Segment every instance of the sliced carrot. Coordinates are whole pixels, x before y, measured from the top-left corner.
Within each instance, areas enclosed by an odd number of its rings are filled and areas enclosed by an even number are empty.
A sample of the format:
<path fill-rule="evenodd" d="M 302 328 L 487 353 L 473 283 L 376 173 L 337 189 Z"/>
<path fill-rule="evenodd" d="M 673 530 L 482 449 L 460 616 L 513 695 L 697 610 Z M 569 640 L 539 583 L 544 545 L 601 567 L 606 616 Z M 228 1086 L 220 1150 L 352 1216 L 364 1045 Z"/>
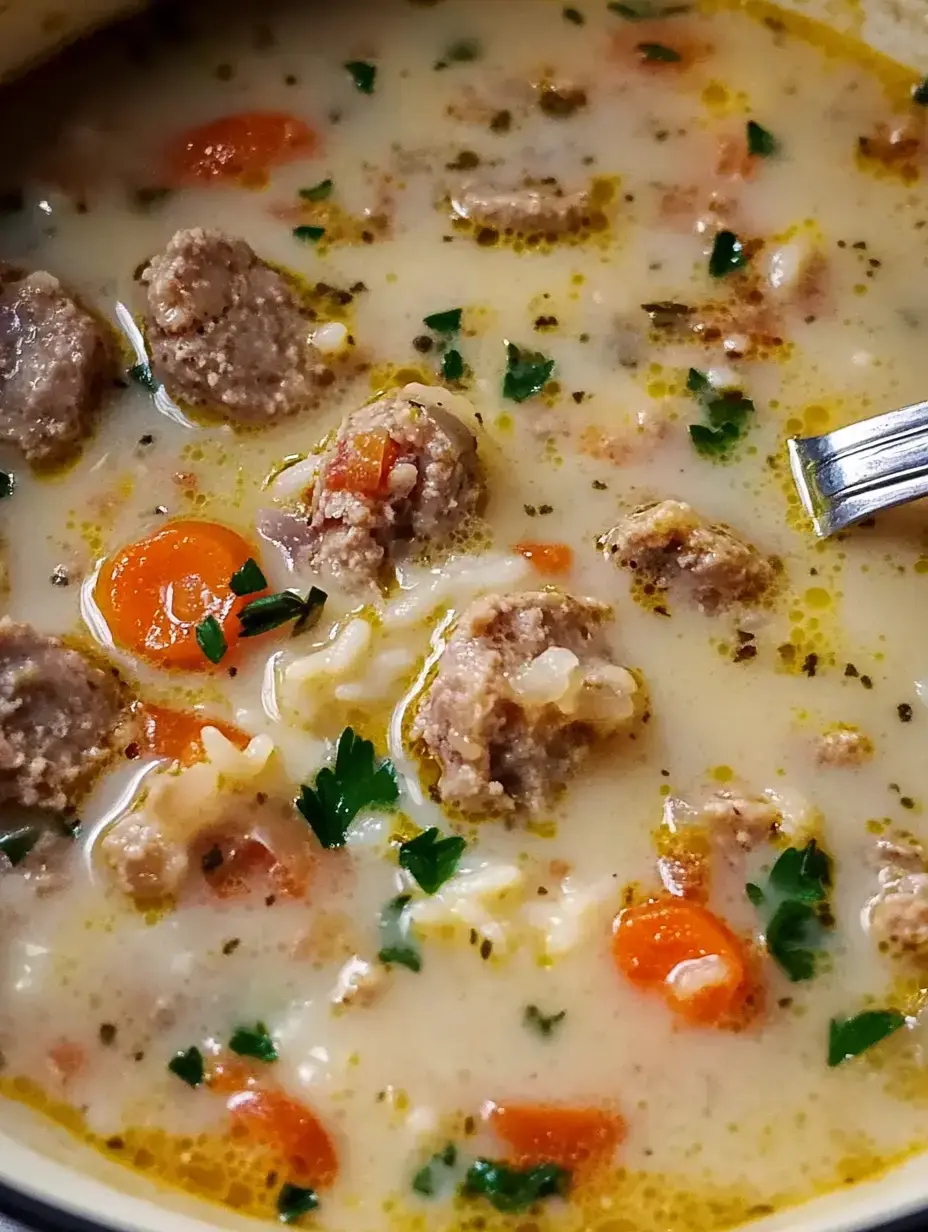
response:
<path fill-rule="evenodd" d="M 573 549 L 567 544 L 550 542 L 520 541 L 515 546 L 515 551 L 530 561 L 535 569 L 540 573 L 547 576 L 560 576 L 569 572 L 573 565 Z"/>
<path fill-rule="evenodd" d="M 233 573 L 250 557 L 256 557 L 255 548 L 238 533 L 220 524 L 189 519 L 170 523 L 147 538 L 120 549 L 102 567 L 95 590 L 95 599 L 117 644 L 163 667 L 206 669 L 212 666 L 197 643 L 196 627 L 210 615 L 221 625 L 227 646 L 231 648 L 240 636 L 238 613 L 255 596 L 237 597 L 228 586 Z"/>
<path fill-rule="evenodd" d="M 244 750 L 250 741 L 249 735 L 227 721 L 191 712 L 180 711 L 143 702 L 138 708 L 142 738 L 141 743 L 144 751 L 155 756 L 167 758 L 188 767 L 204 757 L 202 733 L 204 727 L 209 726 L 217 729 L 240 750 Z"/>
<path fill-rule="evenodd" d="M 507 1145 L 511 1153 L 507 1158 L 514 1166 L 527 1167 L 543 1163 L 552 1163 L 571 1169 L 609 1160 L 626 1135 L 626 1123 L 620 1115 L 602 1108 L 561 1106 L 556 1104 L 489 1104 L 485 1113 L 494 1130 Z"/>
<path fill-rule="evenodd" d="M 259 183 L 271 167 L 311 156 L 318 146 L 318 134 L 303 120 L 285 112 L 255 111 L 224 116 L 185 131 L 170 144 L 166 157 L 168 173 L 174 184 L 241 181 Z"/>
<path fill-rule="evenodd" d="M 337 1154 L 332 1138 L 322 1123 L 309 1108 L 277 1090 L 249 1089 L 232 1094 L 226 1103 L 235 1127 L 283 1157 L 294 1180 L 307 1180 L 317 1187 L 324 1187 L 333 1183 L 339 1171 Z"/>
<path fill-rule="evenodd" d="M 691 1024 L 733 1027 L 742 1025 L 753 1002 L 750 957 L 746 947 L 724 922 L 699 903 L 681 899 L 663 899 L 623 909 L 614 920 L 613 957 L 620 972 L 642 989 L 661 992 L 671 1009 Z"/>
<path fill-rule="evenodd" d="M 360 494 L 375 495 L 385 491 L 390 473 L 400 453 L 400 448 L 383 428 L 345 438 L 341 441 L 335 457 L 326 469 L 325 484 L 331 490 L 346 490 Z"/>

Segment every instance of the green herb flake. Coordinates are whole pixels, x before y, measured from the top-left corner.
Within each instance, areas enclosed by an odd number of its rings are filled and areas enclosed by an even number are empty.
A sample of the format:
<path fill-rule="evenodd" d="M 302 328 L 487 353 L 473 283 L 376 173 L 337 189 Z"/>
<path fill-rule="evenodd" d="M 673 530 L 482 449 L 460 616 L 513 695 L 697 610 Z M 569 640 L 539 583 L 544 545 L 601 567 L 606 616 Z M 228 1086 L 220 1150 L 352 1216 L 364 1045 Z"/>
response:
<path fill-rule="evenodd" d="M 832 880 L 832 861 L 813 839 L 802 849 L 790 847 L 779 856 L 769 875 L 766 890 L 750 882 L 746 887 L 746 894 L 756 909 L 770 914 L 765 930 L 767 950 L 791 981 L 802 982 L 812 979 L 817 973 L 827 925 L 830 921 L 827 903 Z"/>
<path fill-rule="evenodd" d="M 249 602 L 238 614 L 242 637 L 251 637 L 263 634 L 294 620 L 292 635 L 296 636 L 316 624 L 321 615 L 328 597 L 327 593 L 316 587 L 312 587 L 304 600 L 296 591 L 285 591 L 260 597 Z"/>
<path fill-rule="evenodd" d="M 178 1051 L 168 1063 L 167 1068 L 180 1079 L 188 1085 L 195 1088 L 203 1084 L 205 1073 L 203 1055 L 198 1047 L 194 1046 L 184 1051 Z"/>
<path fill-rule="evenodd" d="M 389 810 L 396 802 L 399 794 L 394 766 L 386 759 L 376 767 L 373 744 L 363 739 L 348 726 L 341 734 L 338 743 L 334 768 L 324 767 L 318 771 L 312 788 L 303 784 L 296 806 L 324 848 L 343 847 L 350 823 L 362 808 Z"/>
<path fill-rule="evenodd" d="M 832 1019 L 829 1024 L 828 1067 L 834 1067 L 864 1052 L 904 1026 L 906 1022 L 905 1016 L 897 1011 L 885 1010 L 871 1010 L 862 1012 L 851 1018 Z"/>
<path fill-rule="evenodd" d="M 14 493 L 16 482 L 14 474 L 8 472 L 0 471 L 0 499 L 4 499 L 9 497 Z"/>
<path fill-rule="evenodd" d="M 377 67 L 369 62 L 359 61 L 349 61 L 344 64 L 345 69 L 351 77 L 357 90 L 362 93 L 370 95 L 374 93 L 377 74 Z"/>
<path fill-rule="evenodd" d="M 442 358 L 441 375 L 444 380 L 454 382 L 459 381 L 464 377 L 465 367 L 461 353 L 455 349 L 447 350 Z"/>
<path fill-rule="evenodd" d="M 411 1182 L 412 1190 L 421 1196 L 430 1198 L 438 1195 L 444 1190 L 449 1179 L 448 1173 L 456 1165 L 458 1157 L 457 1146 L 449 1143 L 442 1152 L 433 1155 L 427 1164 L 416 1172 Z"/>
<path fill-rule="evenodd" d="M 911 95 L 912 102 L 920 106 L 928 106 L 928 75 L 913 87 L 912 86 Z"/>
<path fill-rule="evenodd" d="M 832 881 L 832 860 L 818 845 L 813 838 L 803 849 L 789 848 L 782 853 L 774 864 L 769 877 L 770 886 L 782 896 L 811 904 L 817 904 L 826 901 Z"/>
<path fill-rule="evenodd" d="M 427 894 L 434 894 L 456 871 L 460 858 L 467 846 L 466 840 L 458 836 L 442 837 L 438 828 L 432 827 L 400 845 L 398 862 Z"/>
<path fill-rule="evenodd" d="M 257 562 L 252 558 L 248 558 L 242 566 L 234 572 L 229 582 L 229 587 L 235 595 L 241 597 L 256 593 L 265 589 L 268 584 L 266 578 Z"/>
<path fill-rule="evenodd" d="M 746 265 L 748 259 L 743 247 L 742 243 L 734 233 L 728 230 L 723 230 L 717 233 L 709 259 L 709 273 L 714 278 L 721 278 Z"/>
<path fill-rule="evenodd" d="M 218 664 L 224 656 L 227 650 L 227 643 L 222 627 L 214 616 L 210 615 L 196 625 L 195 634 L 197 643 L 206 658 L 214 664 Z"/>
<path fill-rule="evenodd" d="M 379 961 L 386 964 L 402 965 L 415 973 L 421 972 L 422 960 L 418 949 L 409 933 L 408 920 L 406 916 L 406 908 L 411 900 L 409 895 L 400 895 L 389 901 L 381 911 L 379 927 L 380 931 L 380 949 L 378 955 Z"/>
<path fill-rule="evenodd" d="M 478 1195 L 486 1198 L 495 1209 L 504 1213 L 516 1213 L 524 1211 L 541 1199 L 554 1196 L 566 1196 L 571 1177 L 570 1172 L 557 1164 L 547 1163 L 521 1169 L 481 1157 L 469 1168 L 461 1191 L 466 1195 Z"/>
<path fill-rule="evenodd" d="M 13 866 L 20 864 L 34 847 L 41 835 L 41 831 L 39 827 L 32 825 L 25 825 L 0 835 L 0 850 Z"/>
<path fill-rule="evenodd" d="M 325 200 L 329 198 L 333 190 L 333 181 L 330 179 L 326 179 L 314 185 L 309 187 L 299 189 L 298 194 L 301 199 L 312 202 L 317 202 Z"/>
<path fill-rule="evenodd" d="M 311 1188 L 298 1186 L 288 1182 L 282 1186 L 277 1196 L 276 1205 L 279 1221 L 285 1224 L 292 1224 L 296 1222 L 304 1215 L 318 1208 L 319 1202 L 316 1192 Z"/>
<path fill-rule="evenodd" d="M 692 7 L 690 3 L 674 4 L 663 6 L 652 3 L 651 0 L 609 0 L 606 7 L 610 11 L 629 21 L 636 22 L 648 20 L 657 20 L 686 13 L 690 11 Z"/>
<path fill-rule="evenodd" d="M 699 396 L 705 395 L 711 393 L 713 388 L 706 374 L 694 368 L 690 368 L 688 373 L 686 385 L 687 390 Z"/>
<path fill-rule="evenodd" d="M 544 1038 L 550 1037 L 566 1018 L 566 1009 L 551 1015 L 544 1015 L 537 1005 L 531 1004 L 525 1008 L 522 1021 L 525 1027 L 534 1031 Z"/>
<path fill-rule="evenodd" d="M 682 57 L 680 53 L 666 45 L 654 42 L 643 42 L 636 45 L 636 50 L 643 61 L 653 63 L 678 63 L 682 61 Z"/>
<path fill-rule="evenodd" d="M 750 155 L 767 158 L 776 154 L 779 149 L 779 144 L 775 137 L 765 128 L 753 120 L 748 120 L 746 127 L 747 148 Z"/>
<path fill-rule="evenodd" d="M 325 228 L 320 226 L 308 225 L 300 225 L 292 229 L 292 234 L 295 239 L 305 243 L 317 243 L 325 234 Z"/>
<path fill-rule="evenodd" d="M 563 8 L 562 13 L 564 20 L 572 24 L 579 26 L 585 24 L 586 19 L 581 11 L 576 8 L 567 6 Z"/>
<path fill-rule="evenodd" d="M 273 1039 L 264 1023 L 259 1021 L 252 1027 L 239 1027 L 233 1033 L 229 1042 L 229 1048 L 238 1055 L 250 1057 L 268 1063 L 277 1061 L 279 1056 Z"/>
<path fill-rule="evenodd" d="M 521 403 L 541 392 L 554 371 L 555 361 L 546 357 L 540 353 L 521 349 L 513 343 L 506 341 L 507 367 L 504 378 L 502 391 L 505 398 Z"/>
<path fill-rule="evenodd" d="M 751 417 L 755 410 L 754 403 L 739 390 L 724 390 L 716 395 L 707 374 L 690 367 L 685 387 L 701 402 L 707 423 L 689 425 L 689 434 L 694 447 L 700 455 L 712 459 L 726 459 L 749 427 Z"/>
<path fill-rule="evenodd" d="M 455 308 L 425 316 L 423 322 L 427 328 L 438 334 L 453 334 L 460 330 L 463 312 L 462 308 Z"/>
<path fill-rule="evenodd" d="M 152 393 L 157 392 L 158 384 L 153 375 L 149 363 L 140 362 L 129 368 L 127 373 L 128 377 Z"/>

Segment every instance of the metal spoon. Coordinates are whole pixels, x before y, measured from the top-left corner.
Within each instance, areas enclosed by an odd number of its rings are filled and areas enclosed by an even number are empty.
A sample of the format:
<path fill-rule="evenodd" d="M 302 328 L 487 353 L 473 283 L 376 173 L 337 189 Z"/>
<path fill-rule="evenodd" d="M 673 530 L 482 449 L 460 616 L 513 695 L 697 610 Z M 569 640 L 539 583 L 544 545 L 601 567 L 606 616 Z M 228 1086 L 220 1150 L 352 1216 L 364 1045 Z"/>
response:
<path fill-rule="evenodd" d="M 928 402 L 921 402 L 849 425 L 820 436 L 789 439 L 788 446 L 792 474 L 804 506 L 819 537 L 828 536 L 882 510 L 928 496 Z"/>

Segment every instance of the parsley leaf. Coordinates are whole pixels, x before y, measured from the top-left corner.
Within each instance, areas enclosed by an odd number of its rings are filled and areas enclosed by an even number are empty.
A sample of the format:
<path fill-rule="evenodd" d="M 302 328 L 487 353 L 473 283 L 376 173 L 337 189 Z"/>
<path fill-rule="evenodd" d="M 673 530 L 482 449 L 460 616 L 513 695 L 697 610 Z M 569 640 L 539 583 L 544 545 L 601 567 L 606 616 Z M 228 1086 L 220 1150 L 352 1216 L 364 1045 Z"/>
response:
<path fill-rule="evenodd" d="M 320 226 L 308 225 L 300 225 L 292 229 L 293 237 L 303 242 L 314 243 L 321 239 L 325 234 L 325 228 Z"/>
<path fill-rule="evenodd" d="M 585 17 L 581 11 L 573 7 L 564 7 L 562 13 L 564 20 L 579 26 L 585 24 Z"/>
<path fill-rule="evenodd" d="M 264 590 L 269 585 L 260 567 L 253 558 L 248 558 L 240 568 L 234 572 L 230 580 L 229 585 L 234 594 L 241 597 Z"/>
<path fill-rule="evenodd" d="M 357 61 L 345 62 L 344 67 L 351 76 L 357 90 L 368 95 L 373 94 L 375 87 L 377 72 L 377 67 L 369 62 Z"/>
<path fill-rule="evenodd" d="M 468 1170 L 462 1191 L 466 1195 L 479 1195 L 485 1197 L 495 1209 L 506 1214 L 523 1211 L 540 1199 L 551 1196 L 565 1196 L 571 1179 L 571 1173 L 555 1163 L 545 1163 L 522 1169 L 511 1166 L 481 1157 Z"/>
<path fill-rule="evenodd" d="M 294 1223 L 299 1220 L 301 1216 L 317 1208 L 319 1204 L 316 1192 L 311 1188 L 298 1186 L 288 1182 L 281 1187 L 277 1197 L 276 1204 L 279 1221 L 286 1224 Z"/>
<path fill-rule="evenodd" d="M 554 370 L 556 361 L 546 358 L 543 354 L 530 351 L 524 351 L 511 342 L 506 341 L 507 368 L 504 378 L 502 393 L 505 398 L 520 403 L 541 392 Z"/>
<path fill-rule="evenodd" d="M 792 982 L 807 981 L 815 976 L 824 939 L 826 925 L 830 920 L 827 901 L 832 878 L 832 861 L 813 839 L 802 849 L 790 847 L 779 856 L 770 873 L 766 892 L 751 882 L 746 887 L 747 896 L 757 909 L 771 911 L 765 930 L 767 950 Z"/>
<path fill-rule="evenodd" d="M 661 63 L 677 63 L 683 61 L 680 53 L 666 45 L 654 42 L 643 42 L 636 45 L 636 50 L 644 62 Z"/>
<path fill-rule="evenodd" d="M 782 853 L 773 866 L 769 878 L 770 886 L 784 896 L 814 905 L 826 901 L 832 881 L 832 861 L 813 838 L 803 849 L 789 848 Z"/>
<path fill-rule="evenodd" d="M 742 243 L 736 235 L 729 230 L 720 230 L 715 237 L 712 250 L 709 259 L 709 273 L 714 278 L 721 278 L 746 265 L 748 258 L 744 251 Z"/>
<path fill-rule="evenodd" d="M 709 458 L 724 458 L 728 456 L 733 446 L 740 437 L 740 433 L 734 425 L 726 424 L 717 429 L 700 424 L 692 424 L 688 429 L 691 440 L 698 453 L 702 456 Z"/>
<path fill-rule="evenodd" d="M 665 6 L 657 5 L 648 0 L 609 0 L 607 7 L 610 11 L 622 17 L 626 20 L 634 22 L 659 19 L 682 14 L 690 11 L 692 5 L 687 3 L 673 4 Z"/>
<path fill-rule="evenodd" d="M 41 835 L 41 831 L 39 827 L 32 825 L 26 825 L 0 835 L 0 850 L 13 866 L 20 864 L 34 847 Z"/>
<path fill-rule="evenodd" d="M 285 591 L 251 600 L 238 614 L 243 638 L 257 636 L 277 628 L 291 620 L 295 621 L 292 633 L 293 637 L 310 628 L 318 621 L 328 597 L 327 593 L 316 587 L 312 587 L 304 600 L 294 591 Z"/>
<path fill-rule="evenodd" d="M 881 1041 L 905 1025 L 906 1017 L 897 1011 L 883 1010 L 871 1010 L 862 1012 L 851 1018 L 831 1019 L 829 1026 L 828 1067 L 834 1067 L 860 1054 Z"/>
<path fill-rule="evenodd" d="M 227 644 L 222 627 L 213 615 L 209 615 L 195 627 L 195 634 L 197 643 L 206 658 L 214 664 L 218 664 L 226 654 Z"/>
<path fill-rule="evenodd" d="M 455 308 L 435 313 L 425 317 L 422 322 L 433 332 L 444 334 L 456 333 L 461 326 L 463 308 Z"/>
<path fill-rule="evenodd" d="M 696 369 L 691 367 L 689 370 L 686 385 L 687 390 L 700 396 L 711 393 L 713 389 L 713 387 L 707 375 Z"/>
<path fill-rule="evenodd" d="M 543 1037 L 550 1037 L 558 1026 L 562 1023 L 566 1016 L 566 1009 L 552 1015 L 544 1015 L 536 1005 L 531 1004 L 526 1007 L 523 1016 L 523 1025 L 534 1030 Z"/>
<path fill-rule="evenodd" d="M 708 376 L 696 369 L 690 367 L 685 387 L 702 403 L 708 424 L 690 424 L 689 433 L 696 451 L 706 457 L 726 458 L 748 427 L 749 417 L 755 410 L 754 403 L 739 390 L 724 390 L 716 394 Z"/>
<path fill-rule="evenodd" d="M 192 1087 L 197 1087 L 203 1083 L 205 1074 L 203 1055 L 198 1047 L 194 1046 L 184 1051 L 178 1051 L 168 1063 L 168 1069 L 188 1085 Z"/>
<path fill-rule="evenodd" d="M 140 362 L 129 368 L 127 374 L 129 378 L 141 385 L 150 392 L 157 392 L 158 384 L 153 375 L 150 365 L 147 363 Z"/>
<path fill-rule="evenodd" d="M 466 840 L 458 836 L 442 837 L 437 827 L 431 827 L 412 839 L 401 844 L 399 851 L 399 865 L 410 873 L 420 887 L 428 894 L 433 894 L 452 876 L 467 845 Z"/>
<path fill-rule="evenodd" d="M 748 153 L 753 156 L 770 157 L 777 153 L 779 149 L 779 144 L 775 137 L 765 128 L 753 120 L 748 120 L 746 130 Z"/>
<path fill-rule="evenodd" d="M 324 848 L 344 846 L 348 827 L 358 812 L 365 807 L 388 809 L 395 803 L 399 795 L 394 767 L 387 759 L 376 768 L 372 743 L 361 738 L 349 726 L 341 734 L 338 743 L 334 768 L 324 767 L 316 775 L 314 787 L 303 785 L 295 806 L 309 824 Z"/>
<path fill-rule="evenodd" d="M 10 497 L 14 492 L 16 483 L 15 476 L 9 472 L 0 471 L 0 499 L 4 499 Z"/>
<path fill-rule="evenodd" d="M 442 378 L 447 381 L 458 381 L 462 379 L 465 369 L 463 358 L 457 349 L 446 350 L 442 360 L 441 371 Z"/>
<path fill-rule="evenodd" d="M 434 1197 L 445 1187 L 445 1183 L 448 1179 L 447 1172 L 457 1164 L 458 1154 L 457 1148 L 453 1143 L 449 1143 L 441 1152 L 433 1155 L 427 1164 L 418 1170 L 412 1179 L 411 1186 L 414 1192 L 424 1197 Z"/>
<path fill-rule="evenodd" d="M 380 938 L 381 946 L 377 957 L 382 963 L 401 965 L 416 973 L 420 972 L 422 967 L 421 955 L 409 933 L 408 922 L 404 917 L 406 908 L 411 900 L 409 895 L 400 895 L 388 902 L 382 910 L 380 917 Z"/>
<path fill-rule="evenodd" d="M 911 94 L 912 101 L 916 104 L 922 106 L 928 106 L 928 77 L 924 77 L 919 83 L 912 87 Z"/>
<path fill-rule="evenodd" d="M 265 1024 L 259 1021 L 252 1027 L 240 1027 L 235 1030 L 229 1041 L 229 1048 L 238 1055 L 250 1057 L 269 1063 L 278 1060 L 278 1053 L 274 1041 Z"/>
<path fill-rule="evenodd" d="M 333 187 L 333 181 L 330 179 L 325 179 L 314 185 L 309 187 L 299 189 L 298 192 L 299 197 L 306 201 L 316 202 L 328 199 L 332 193 Z"/>
<path fill-rule="evenodd" d="M 780 902 L 766 928 L 766 943 L 768 951 L 791 981 L 798 982 L 810 980 L 816 974 L 817 949 L 821 948 L 822 927 L 815 912 L 808 904 L 793 899 Z"/>

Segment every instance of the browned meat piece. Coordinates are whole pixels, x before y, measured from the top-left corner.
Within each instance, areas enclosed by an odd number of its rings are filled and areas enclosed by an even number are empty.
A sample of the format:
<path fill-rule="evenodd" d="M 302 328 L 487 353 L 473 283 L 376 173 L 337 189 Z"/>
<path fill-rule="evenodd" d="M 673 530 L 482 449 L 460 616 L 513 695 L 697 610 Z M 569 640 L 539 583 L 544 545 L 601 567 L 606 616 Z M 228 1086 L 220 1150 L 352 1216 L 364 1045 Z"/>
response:
<path fill-rule="evenodd" d="M 592 207 L 590 192 L 585 189 L 567 193 L 555 182 L 546 182 L 512 189 L 503 189 L 488 185 L 471 185 L 452 195 L 451 204 L 454 214 L 479 226 L 497 231 L 524 234 L 562 234 L 577 231 L 590 222 Z"/>
<path fill-rule="evenodd" d="M 856 728 L 842 725 L 823 732 L 816 742 L 817 759 L 820 764 L 836 767 L 855 767 L 861 765 L 872 757 L 874 748 L 872 740 Z"/>
<path fill-rule="evenodd" d="M 702 816 L 720 840 L 733 839 L 738 846 L 749 851 L 760 842 L 774 836 L 782 820 L 782 813 L 773 802 L 762 797 L 749 797 L 726 791 L 719 791 L 710 797 L 702 807 Z"/>
<path fill-rule="evenodd" d="M 109 361 L 103 327 L 71 297 L 54 276 L 41 270 L 30 274 L 0 262 L 0 439 L 17 445 L 31 463 L 50 464 L 64 460 L 90 431 L 101 397 Z"/>
<path fill-rule="evenodd" d="M 420 387 L 425 401 L 419 402 L 408 389 L 356 410 L 346 418 L 323 459 L 313 491 L 306 561 L 315 569 L 349 589 L 358 589 L 374 581 L 395 542 L 413 540 L 420 546 L 445 540 L 479 506 L 484 490 L 474 436 L 464 423 L 442 405 L 444 391 Z"/>
<path fill-rule="evenodd" d="M 701 609 L 713 611 L 741 602 L 759 601 L 773 587 L 776 575 L 772 563 L 752 546 L 740 539 L 724 526 L 710 524 L 685 503 L 674 500 L 666 500 L 635 511 L 604 537 L 602 543 L 605 553 L 662 589 L 684 580 L 688 592 Z"/>
<path fill-rule="evenodd" d="M 18 624 L 5 617 L 0 620 L 0 803 L 63 810 L 73 807 L 91 779 L 110 757 L 115 730 L 122 716 L 122 694 L 113 674 L 95 665 L 56 638 L 39 634 L 26 624 Z"/>
<path fill-rule="evenodd" d="M 879 890 L 863 909 L 864 922 L 881 950 L 895 957 L 906 957 L 920 964 L 928 961 L 928 867 L 921 846 L 911 840 L 893 841 L 881 840 L 876 847 L 879 866 Z"/>
<path fill-rule="evenodd" d="M 639 687 L 631 673 L 613 663 L 602 629 L 612 614 L 604 604 L 551 592 L 479 598 L 463 612 L 415 718 L 411 735 L 440 766 L 439 793 L 443 801 L 468 813 L 542 807 L 569 777 L 595 743 L 629 725 L 638 711 Z"/>
<path fill-rule="evenodd" d="M 291 283 L 279 272 L 260 260 L 246 242 L 215 231 L 196 228 L 176 233 L 164 253 L 151 259 L 141 278 L 148 288 L 147 332 L 155 371 L 170 393 L 182 403 L 214 409 L 236 424 L 260 425 L 317 404 L 320 389 L 333 382 L 335 373 L 312 342 L 313 324 L 301 306 Z"/>

